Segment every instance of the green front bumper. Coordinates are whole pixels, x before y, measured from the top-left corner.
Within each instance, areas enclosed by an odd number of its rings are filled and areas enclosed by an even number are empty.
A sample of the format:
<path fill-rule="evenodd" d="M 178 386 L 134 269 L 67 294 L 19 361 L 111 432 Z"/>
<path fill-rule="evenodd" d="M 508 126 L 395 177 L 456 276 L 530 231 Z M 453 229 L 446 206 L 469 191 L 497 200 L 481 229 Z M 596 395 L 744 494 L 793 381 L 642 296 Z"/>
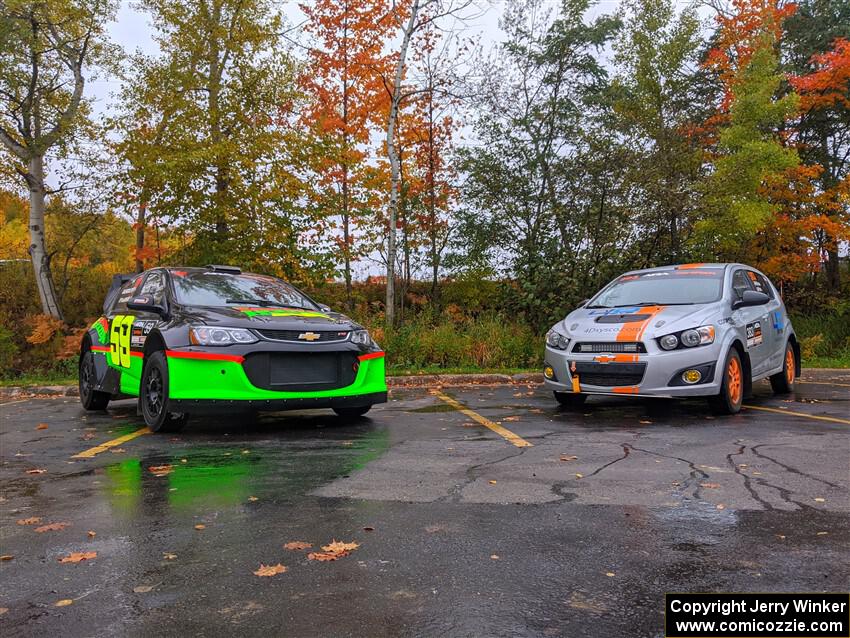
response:
<path fill-rule="evenodd" d="M 239 361 L 197 359 L 168 356 L 169 386 L 169 400 L 272 401 L 294 399 L 329 399 L 386 393 L 385 360 L 383 356 L 361 360 L 354 382 L 347 386 L 330 390 L 306 392 L 285 392 L 263 389 L 252 385 Z"/>

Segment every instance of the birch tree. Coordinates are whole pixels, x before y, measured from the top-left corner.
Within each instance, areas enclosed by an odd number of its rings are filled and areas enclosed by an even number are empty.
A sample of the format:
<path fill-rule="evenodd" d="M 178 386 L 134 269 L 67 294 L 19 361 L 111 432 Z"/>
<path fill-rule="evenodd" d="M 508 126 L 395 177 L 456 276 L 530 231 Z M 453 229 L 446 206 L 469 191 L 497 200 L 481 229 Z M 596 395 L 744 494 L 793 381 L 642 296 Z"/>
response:
<path fill-rule="evenodd" d="M 10 155 L 16 171 L 24 181 L 29 192 L 29 249 L 43 313 L 61 319 L 62 313 L 51 274 L 50 256 L 45 240 L 45 219 L 46 199 L 50 191 L 46 179 L 45 159 L 49 152 L 66 149 L 78 133 L 85 106 L 84 96 L 85 74 L 102 56 L 105 50 L 104 24 L 114 15 L 115 3 L 111 0 L 0 0 L 0 144 L 0 148 Z"/>

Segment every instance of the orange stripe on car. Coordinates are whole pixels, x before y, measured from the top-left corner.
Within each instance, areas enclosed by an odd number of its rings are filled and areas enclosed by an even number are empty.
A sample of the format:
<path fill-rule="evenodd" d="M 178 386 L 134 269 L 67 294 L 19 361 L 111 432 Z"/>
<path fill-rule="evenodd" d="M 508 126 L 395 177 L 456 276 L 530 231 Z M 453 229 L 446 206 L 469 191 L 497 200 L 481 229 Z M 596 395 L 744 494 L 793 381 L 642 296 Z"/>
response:
<path fill-rule="evenodd" d="M 647 316 L 643 321 L 624 323 L 616 338 L 616 341 L 622 341 L 635 342 L 640 341 L 645 330 L 649 323 L 655 315 L 665 309 L 665 306 L 649 306 L 640 309 L 639 314 Z"/>
<path fill-rule="evenodd" d="M 618 394 L 638 394 L 639 390 L 638 386 L 622 386 L 620 387 L 613 387 L 611 392 Z"/>
<path fill-rule="evenodd" d="M 361 361 L 369 360 L 373 359 L 382 358 L 386 355 L 382 350 L 381 352 L 377 352 L 369 353 L 358 356 L 358 360 Z"/>
<path fill-rule="evenodd" d="M 639 356 L 636 354 L 618 354 L 614 355 L 603 355 L 595 357 L 594 361 L 601 363 L 609 363 L 613 362 L 622 363 L 634 363 L 639 361 Z"/>
<path fill-rule="evenodd" d="M 688 264 L 685 264 L 677 266 L 677 270 L 699 269 L 700 268 L 705 267 L 706 263 L 692 263 Z"/>

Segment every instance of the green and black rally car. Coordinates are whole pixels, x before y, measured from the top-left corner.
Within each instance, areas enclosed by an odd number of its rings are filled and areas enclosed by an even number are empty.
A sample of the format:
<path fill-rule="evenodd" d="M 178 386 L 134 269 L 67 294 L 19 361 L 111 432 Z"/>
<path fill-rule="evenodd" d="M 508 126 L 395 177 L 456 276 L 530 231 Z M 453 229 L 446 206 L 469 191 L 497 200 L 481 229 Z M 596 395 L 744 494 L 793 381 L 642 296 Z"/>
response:
<path fill-rule="evenodd" d="M 115 276 L 103 306 L 104 315 L 96 321 L 82 338 L 79 366 L 80 401 L 87 410 L 103 410 L 110 400 L 137 396 L 145 423 L 154 431 L 175 431 L 183 426 L 189 413 L 236 411 L 271 411 L 312 408 L 331 408 L 342 417 L 356 417 L 365 414 L 374 404 L 386 402 L 387 394 L 383 353 L 364 328 L 345 316 L 318 304 L 293 286 L 273 277 L 246 273 L 231 266 L 209 266 L 205 268 L 155 268 L 140 274 Z"/>

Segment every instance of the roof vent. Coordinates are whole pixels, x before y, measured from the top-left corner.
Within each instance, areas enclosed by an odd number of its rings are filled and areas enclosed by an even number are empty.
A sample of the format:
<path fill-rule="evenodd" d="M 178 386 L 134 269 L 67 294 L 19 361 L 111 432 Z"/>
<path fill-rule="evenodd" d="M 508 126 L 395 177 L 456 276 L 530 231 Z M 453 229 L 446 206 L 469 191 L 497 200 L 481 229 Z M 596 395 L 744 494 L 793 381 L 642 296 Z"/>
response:
<path fill-rule="evenodd" d="M 217 265 L 211 264 L 206 266 L 206 268 L 215 272 L 219 272 L 235 274 L 241 274 L 242 270 L 238 267 L 226 265 Z"/>

